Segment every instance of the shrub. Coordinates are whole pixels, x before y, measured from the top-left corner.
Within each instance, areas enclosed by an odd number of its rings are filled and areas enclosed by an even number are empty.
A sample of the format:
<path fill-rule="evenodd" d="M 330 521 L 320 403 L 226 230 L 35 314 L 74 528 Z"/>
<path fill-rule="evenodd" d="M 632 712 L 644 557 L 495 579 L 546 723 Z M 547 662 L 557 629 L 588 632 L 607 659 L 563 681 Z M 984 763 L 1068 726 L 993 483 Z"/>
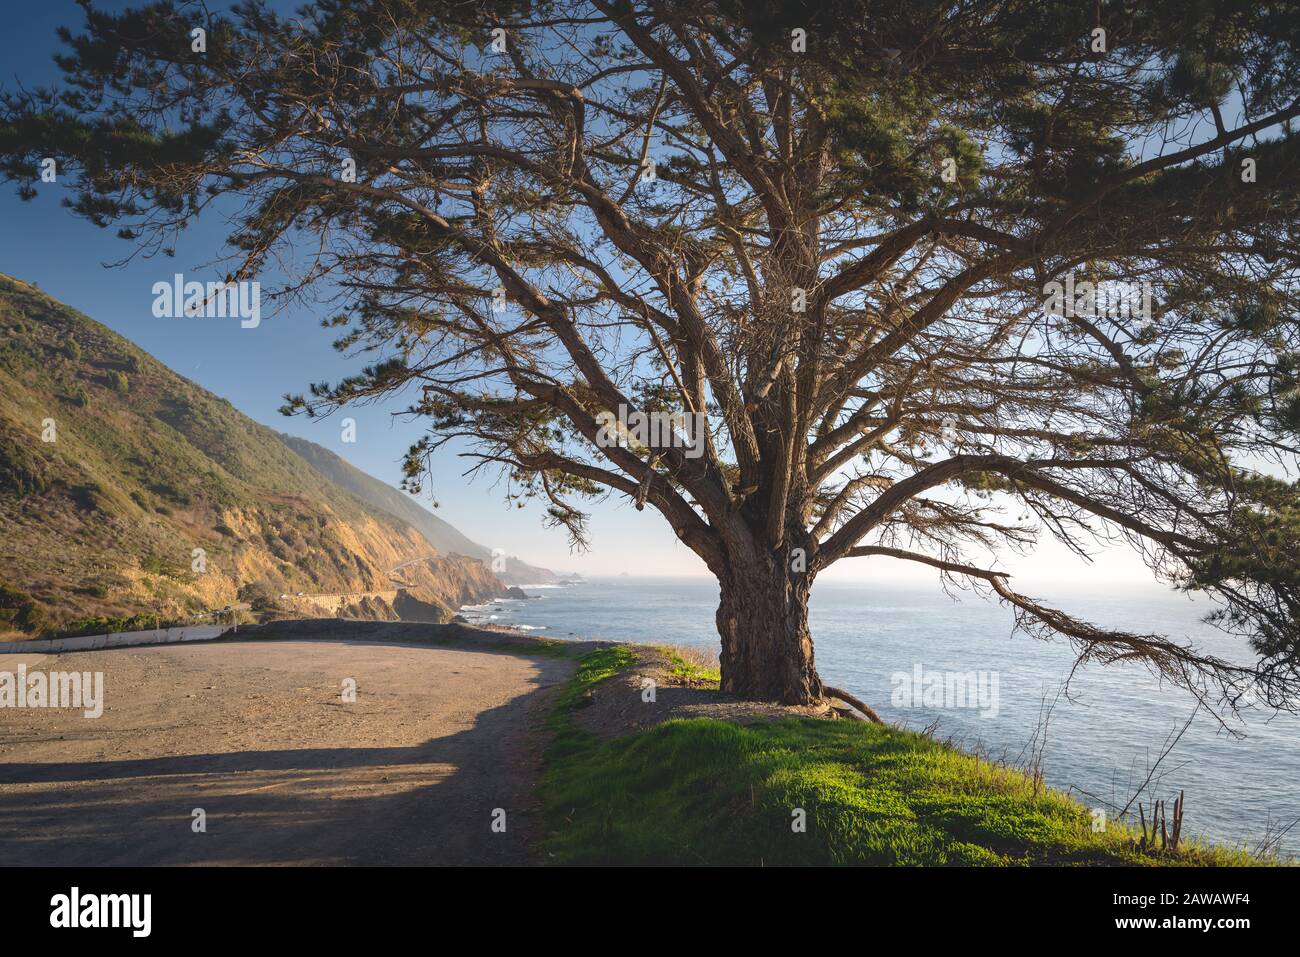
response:
<path fill-rule="evenodd" d="M 53 480 L 53 471 L 50 463 L 33 443 L 22 442 L 15 434 L 6 431 L 0 434 L 0 487 L 16 490 L 20 494 L 39 494 L 49 490 Z"/>
<path fill-rule="evenodd" d="M 152 574 L 175 579 L 186 577 L 178 566 L 173 562 L 161 556 L 155 555 L 148 555 L 140 560 L 140 566 L 143 571 Z"/>
<path fill-rule="evenodd" d="M 106 511 L 110 503 L 102 486 L 93 481 L 85 484 L 71 488 L 68 494 L 79 508 L 86 511 Z"/>
<path fill-rule="evenodd" d="M 151 484 L 149 488 L 158 496 L 178 505 L 189 505 L 192 501 L 192 497 L 188 492 L 165 480 L 161 480 Z"/>
<path fill-rule="evenodd" d="M 28 633 L 41 632 L 47 624 L 44 614 L 31 595 L 0 583 L 0 623 Z"/>
<path fill-rule="evenodd" d="M 183 619 L 167 618 L 154 614 L 138 613 L 130 616 L 97 616 L 71 620 L 50 636 L 53 637 L 65 637 L 146 630 L 157 628 L 174 627 L 185 623 Z"/>

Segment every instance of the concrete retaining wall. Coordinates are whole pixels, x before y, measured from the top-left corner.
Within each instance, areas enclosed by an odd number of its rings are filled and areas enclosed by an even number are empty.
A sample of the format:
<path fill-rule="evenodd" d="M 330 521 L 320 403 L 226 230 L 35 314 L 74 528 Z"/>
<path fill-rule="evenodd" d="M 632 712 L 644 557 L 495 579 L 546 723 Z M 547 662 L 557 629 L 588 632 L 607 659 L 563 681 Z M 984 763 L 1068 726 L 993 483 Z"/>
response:
<path fill-rule="evenodd" d="M 0 642 L 0 654 L 31 653 L 53 653 L 90 650 L 139 645 L 164 644 L 191 641 L 203 641 L 215 639 L 231 629 L 229 625 L 202 625 L 56 639 L 47 639 L 13 642 Z"/>

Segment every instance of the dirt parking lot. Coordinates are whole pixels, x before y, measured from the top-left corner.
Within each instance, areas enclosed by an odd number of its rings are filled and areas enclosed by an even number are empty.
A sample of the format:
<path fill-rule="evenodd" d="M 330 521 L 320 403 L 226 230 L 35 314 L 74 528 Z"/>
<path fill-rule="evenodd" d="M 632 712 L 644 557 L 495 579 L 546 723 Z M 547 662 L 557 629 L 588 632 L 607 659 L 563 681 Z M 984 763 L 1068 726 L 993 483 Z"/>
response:
<path fill-rule="evenodd" d="M 572 673 L 569 660 L 370 641 L 334 640 L 258 640 L 0 657 L 0 671 L 103 671 L 105 705 L 102 717 L 87 720 L 80 710 L 0 708 L 0 865 L 324 864 L 502 864 L 531 862 L 539 824 L 532 795 L 545 742 L 541 730 L 550 690 Z M 342 700 L 346 679 L 355 680 L 356 702 Z M 497 808 L 505 811 L 505 833 L 491 829 Z M 195 809 L 204 811 L 207 832 L 194 831 Z"/>

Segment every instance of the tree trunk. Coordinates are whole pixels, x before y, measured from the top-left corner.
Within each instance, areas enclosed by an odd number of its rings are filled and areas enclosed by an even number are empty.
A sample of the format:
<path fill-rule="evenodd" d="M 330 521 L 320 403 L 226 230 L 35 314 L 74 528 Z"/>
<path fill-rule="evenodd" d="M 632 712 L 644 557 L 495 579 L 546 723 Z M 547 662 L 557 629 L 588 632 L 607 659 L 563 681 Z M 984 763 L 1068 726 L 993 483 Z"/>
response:
<path fill-rule="evenodd" d="M 807 573 L 788 571 L 778 562 L 732 568 L 726 576 L 720 578 L 721 596 L 716 618 L 721 640 L 721 690 L 751 700 L 775 701 L 787 704 L 813 704 L 821 699 L 822 684 L 816 670 L 807 616 L 810 582 Z"/>

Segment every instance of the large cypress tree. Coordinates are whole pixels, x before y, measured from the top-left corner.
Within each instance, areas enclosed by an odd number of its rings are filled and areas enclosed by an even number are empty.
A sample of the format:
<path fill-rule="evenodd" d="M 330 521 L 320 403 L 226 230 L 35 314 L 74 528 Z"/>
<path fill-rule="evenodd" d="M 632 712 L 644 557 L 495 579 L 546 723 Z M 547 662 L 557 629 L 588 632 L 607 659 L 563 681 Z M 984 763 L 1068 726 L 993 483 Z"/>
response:
<path fill-rule="evenodd" d="M 231 279 L 256 279 L 271 256 L 296 254 L 303 284 L 325 281 L 342 295 L 340 346 L 373 348 L 382 358 L 353 376 L 290 399 L 290 409 L 316 413 L 405 388 L 430 431 L 407 459 L 412 482 L 448 438 L 467 438 L 483 464 L 506 469 L 515 494 L 544 496 L 552 519 L 583 540 L 582 499 L 611 492 L 655 509 L 719 579 L 723 689 L 756 698 L 809 703 L 822 695 L 806 613 L 814 577 L 839 560 L 869 556 L 921 563 L 995 591 L 1035 635 L 1068 637 L 1084 661 L 1140 660 L 1183 686 L 1235 700 L 1247 686 L 1277 707 L 1294 701 L 1300 601 L 1296 466 L 1300 408 L 1300 336 L 1296 322 L 1300 12 L 1287 3 L 1187 2 L 674 2 L 455 3 L 448 0 L 333 0 L 289 18 L 250 1 L 219 17 L 167 2 L 116 16 L 87 9 L 83 33 L 66 33 L 60 88 L 10 93 L 0 117 L 2 167 L 25 191 L 51 156 L 76 186 L 75 211 L 154 251 L 209 205 L 234 211 Z M 1046 534 L 1083 553 L 1100 538 L 1129 540 L 1164 580 L 1217 597 L 1219 623 L 1253 642 L 1255 666 L 1232 665 L 1162 636 L 1101 629 L 1017 592 L 996 564 L 999 551 L 1029 549 Z M 705 447 L 607 438 L 602 425 L 617 409 L 708 417 Z"/>

